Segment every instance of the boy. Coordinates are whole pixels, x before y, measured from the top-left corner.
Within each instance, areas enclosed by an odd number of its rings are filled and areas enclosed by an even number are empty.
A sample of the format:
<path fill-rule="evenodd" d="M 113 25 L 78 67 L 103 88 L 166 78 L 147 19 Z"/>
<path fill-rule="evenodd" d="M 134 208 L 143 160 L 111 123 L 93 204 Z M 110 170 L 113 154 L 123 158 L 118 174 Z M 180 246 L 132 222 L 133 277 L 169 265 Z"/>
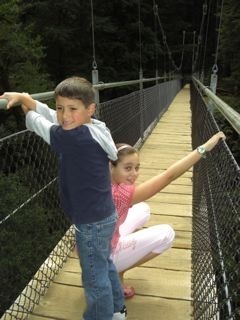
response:
<path fill-rule="evenodd" d="M 127 314 L 123 299 L 123 295 L 117 271 L 110 257 L 110 244 L 117 217 L 112 199 L 109 166 L 109 159 L 117 160 L 117 151 L 111 136 L 104 123 L 91 118 L 95 111 L 94 90 L 90 82 L 83 78 L 71 77 L 58 84 L 55 90 L 56 112 L 44 104 L 31 98 L 29 94 L 12 92 L 5 93 L 0 97 L 8 100 L 7 109 L 18 103 L 22 104 L 22 108 L 26 115 L 26 124 L 27 128 L 43 138 L 59 156 L 59 184 L 61 204 L 66 214 L 74 225 L 76 230 L 76 240 L 82 271 L 82 280 L 85 292 L 87 306 L 83 316 L 84 320 L 117 320 L 126 319 Z"/>

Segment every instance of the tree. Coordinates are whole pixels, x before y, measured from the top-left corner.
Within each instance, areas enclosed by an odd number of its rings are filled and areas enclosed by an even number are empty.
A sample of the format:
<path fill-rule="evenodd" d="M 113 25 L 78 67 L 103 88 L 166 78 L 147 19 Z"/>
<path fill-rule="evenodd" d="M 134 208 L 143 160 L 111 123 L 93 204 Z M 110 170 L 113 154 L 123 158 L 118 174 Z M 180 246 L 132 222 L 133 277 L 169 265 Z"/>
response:
<path fill-rule="evenodd" d="M 31 93 L 47 91 L 51 85 L 48 75 L 44 72 L 44 68 L 42 66 L 42 60 L 44 57 L 44 48 L 41 43 L 41 38 L 38 36 L 34 36 L 32 32 L 33 26 L 30 24 L 25 26 L 22 21 L 23 17 L 24 7 L 20 6 L 20 1 L 16 0 L 5 0 L 0 2 L 0 91 L 23 91 Z M 24 129 L 25 128 L 23 119 L 20 108 L 16 108 L 12 112 L 0 110 L 0 136 L 4 136 Z"/>
<path fill-rule="evenodd" d="M 69 226 L 61 216 L 61 212 L 56 201 L 49 206 L 46 202 L 46 195 L 44 192 L 31 200 L 32 192 L 23 182 L 21 178 L 21 173 L 6 175 L 0 173 L 0 189 L 5 191 L 1 194 L 0 211 L 0 217 L 1 225 L 0 240 L 1 244 L 0 251 L 1 260 L 0 269 L 1 284 L 0 301 L 0 317 L 12 304 L 45 260 L 66 231 Z M 25 200 L 30 200 L 22 206 L 21 205 Z M 56 190 L 56 185 L 54 190 L 48 190 L 52 193 Z"/>
<path fill-rule="evenodd" d="M 230 92 L 235 95 L 240 95 L 240 51 L 236 48 L 240 48 L 240 40 L 239 36 L 240 32 L 240 2 L 237 0 L 225 0 L 224 3 L 222 21 L 222 25 L 220 43 L 220 50 L 221 54 L 220 58 L 221 70 L 221 78 L 220 80 L 223 86 Z"/>
<path fill-rule="evenodd" d="M 0 90 L 3 91 L 19 90 L 23 91 L 32 92 L 38 91 L 38 92 L 46 90 L 50 83 L 47 75 L 41 65 L 41 62 L 44 56 L 44 49 L 41 43 L 41 40 L 39 36 L 34 36 L 32 32 L 33 25 L 24 25 L 22 21 L 23 8 L 20 6 L 20 2 L 17 0 L 6 0 L 1 2 L 0 7 Z"/>
<path fill-rule="evenodd" d="M 25 8 L 24 20 L 24 24 L 33 26 L 34 33 L 40 35 L 44 46 L 46 49 L 45 64 L 48 72 L 51 76 L 54 85 L 62 81 L 66 77 L 79 74 L 88 78 L 91 73 L 91 59 L 92 55 L 91 48 L 91 25 L 90 4 L 77 0 L 68 1 L 70 0 L 60 1 L 54 0 L 50 1 L 48 0 L 34 1 L 30 2 L 26 0 L 21 0 L 22 4 Z"/>

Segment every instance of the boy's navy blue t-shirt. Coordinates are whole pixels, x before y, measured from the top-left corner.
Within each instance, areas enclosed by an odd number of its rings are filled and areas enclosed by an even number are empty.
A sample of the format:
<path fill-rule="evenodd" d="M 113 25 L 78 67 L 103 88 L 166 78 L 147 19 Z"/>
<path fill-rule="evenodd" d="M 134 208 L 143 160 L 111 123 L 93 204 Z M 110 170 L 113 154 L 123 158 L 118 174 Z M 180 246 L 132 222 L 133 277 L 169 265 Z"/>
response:
<path fill-rule="evenodd" d="M 59 155 L 59 180 L 61 204 L 65 213 L 73 224 L 81 224 L 97 222 L 111 215 L 115 209 L 112 197 L 111 188 L 111 183 L 109 165 L 109 159 L 107 154 L 96 140 L 94 140 L 88 127 L 83 125 L 77 128 L 70 130 L 64 130 L 59 126 L 53 125 L 50 131 L 50 143 L 53 149 Z"/>

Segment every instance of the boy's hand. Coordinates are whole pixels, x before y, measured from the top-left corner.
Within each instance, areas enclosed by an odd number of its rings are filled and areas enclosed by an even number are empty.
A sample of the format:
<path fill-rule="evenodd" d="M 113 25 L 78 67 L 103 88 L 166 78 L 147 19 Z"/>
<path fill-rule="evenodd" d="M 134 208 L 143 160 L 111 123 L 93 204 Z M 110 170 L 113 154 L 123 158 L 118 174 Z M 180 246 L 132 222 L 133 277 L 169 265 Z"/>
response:
<path fill-rule="evenodd" d="M 25 115 L 27 114 L 30 109 L 23 103 L 22 102 L 21 107 Z M 31 96 L 27 93 L 23 92 L 21 95 L 24 97 L 28 97 L 31 98 Z"/>
<path fill-rule="evenodd" d="M 4 99 L 8 100 L 8 102 L 6 106 L 6 109 L 10 109 L 10 108 L 15 106 L 16 105 L 22 105 L 22 108 L 25 114 L 26 112 L 30 110 L 35 110 L 36 106 L 36 103 L 34 99 L 27 93 L 23 92 L 24 93 L 14 92 L 5 92 L 4 94 L 0 96 L 0 99 Z"/>
<path fill-rule="evenodd" d="M 0 99 L 4 99 L 8 100 L 8 102 L 6 108 L 9 109 L 15 105 L 17 104 L 21 104 L 21 94 L 17 92 L 5 92 L 4 94 L 0 96 Z"/>
<path fill-rule="evenodd" d="M 221 131 L 219 132 L 214 135 L 203 145 L 207 151 L 211 151 L 217 144 L 219 141 L 220 140 L 225 140 L 226 138 L 225 134 Z"/>
<path fill-rule="evenodd" d="M 21 107 L 25 115 L 28 113 L 29 109 L 23 104 L 22 103 Z"/>

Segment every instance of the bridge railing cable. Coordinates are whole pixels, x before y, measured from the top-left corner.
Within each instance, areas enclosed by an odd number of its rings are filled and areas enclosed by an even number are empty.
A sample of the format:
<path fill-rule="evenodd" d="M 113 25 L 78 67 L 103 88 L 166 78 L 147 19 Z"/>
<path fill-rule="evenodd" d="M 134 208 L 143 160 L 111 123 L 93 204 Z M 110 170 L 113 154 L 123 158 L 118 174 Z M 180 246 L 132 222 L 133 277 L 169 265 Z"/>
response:
<path fill-rule="evenodd" d="M 73 230 L 63 214 L 59 203 L 57 181 L 57 160 L 50 147 L 39 137 L 26 129 L 10 136 L 0 139 L 0 188 L 1 192 L 0 213 L 0 249 L 1 253 L 0 274 L 1 281 L 0 304 L 0 320 L 19 319 L 25 319 L 46 291 L 54 277 L 59 271 L 75 243 Z M 97 112 L 97 117 L 106 123 L 112 133 L 115 142 L 125 142 L 140 148 L 144 140 L 151 131 L 159 118 L 165 111 L 181 87 L 180 79 L 157 84 L 142 91 L 138 90 L 124 96 L 106 102 L 100 103 Z M 53 91 L 39 95 L 32 95 L 43 100 L 52 98 Z M 142 123 L 138 120 L 142 117 Z M 141 98 L 143 103 L 139 104 Z"/>
<path fill-rule="evenodd" d="M 0 228 L 1 256 L 0 271 L 1 277 L 0 308 L 0 315 L 11 305 L 11 316 L 5 315 L 3 319 L 19 319 L 19 313 L 23 319 L 38 301 L 40 297 L 47 289 L 50 283 L 62 265 L 74 243 L 73 234 L 69 229 L 70 225 L 63 215 L 59 205 L 56 176 L 56 158 L 46 143 L 32 132 L 25 130 L 0 140 L 0 150 L 1 154 L 0 167 L 0 188 L 1 192 L 0 213 Z"/>
<path fill-rule="evenodd" d="M 181 70 L 183 58 L 184 49 L 185 39 L 185 31 L 183 31 L 183 36 L 182 51 L 180 64 L 181 65 L 177 66 L 172 56 L 172 53 L 170 49 L 168 44 L 166 35 L 160 18 L 158 10 L 158 6 L 154 0 L 153 1 L 153 11 L 158 23 L 163 41 L 164 46 L 166 49 L 168 55 L 169 61 L 174 69 L 174 71 L 180 72 L 179 71 Z"/>
<path fill-rule="evenodd" d="M 215 107 L 239 134 L 240 134 L 240 114 L 236 111 L 230 106 L 222 100 L 208 88 L 202 84 L 202 82 L 197 79 L 198 78 L 193 77 L 193 80 L 195 84 L 199 89 L 208 99 L 208 107 L 211 112 L 214 107 Z"/>
<path fill-rule="evenodd" d="M 155 82 L 159 80 L 165 81 L 167 79 L 164 77 L 156 77 L 152 78 L 145 78 L 133 80 L 121 81 L 119 82 L 105 83 L 101 81 L 100 83 L 93 85 L 94 88 L 99 91 L 107 89 L 120 87 L 127 86 L 143 83 Z M 32 98 L 38 100 L 43 101 L 41 102 L 47 101 L 53 98 L 54 98 L 54 91 L 48 91 L 50 92 L 46 92 L 31 94 Z M 3 99 L 0 99 L 0 109 L 5 109 L 7 104 L 7 101 Z M 180 76 L 175 75 L 174 79 L 180 79 Z"/>
<path fill-rule="evenodd" d="M 228 320 L 239 319 L 240 313 L 240 234 L 240 169 L 228 147 L 225 142 L 221 142 L 216 148 L 216 152 L 210 154 L 201 162 L 194 167 L 193 176 L 193 198 L 192 202 L 193 214 L 192 262 L 192 285 L 193 307 L 193 317 L 195 320 L 220 319 Z M 200 145 L 219 129 L 213 115 L 208 107 L 208 98 L 210 98 L 218 105 L 222 103 L 208 91 L 210 90 L 203 89 L 198 81 L 194 81 L 191 88 L 192 127 L 193 149 Z"/>
<path fill-rule="evenodd" d="M 202 8 L 202 17 L 201 24 L 199 32 L 197 45 L 195 57 L 194 55 L 193 70 L 193 72 L 199 72 L 197 65 L 199 64 L 200 53 L 202 45 L 203 39 L 203 32 L 204 28 L 205 20 L 207 14 L 207 10 L 208 6 L 207 5 L 207 1 L 205 0 L 205 1 Z"/>

